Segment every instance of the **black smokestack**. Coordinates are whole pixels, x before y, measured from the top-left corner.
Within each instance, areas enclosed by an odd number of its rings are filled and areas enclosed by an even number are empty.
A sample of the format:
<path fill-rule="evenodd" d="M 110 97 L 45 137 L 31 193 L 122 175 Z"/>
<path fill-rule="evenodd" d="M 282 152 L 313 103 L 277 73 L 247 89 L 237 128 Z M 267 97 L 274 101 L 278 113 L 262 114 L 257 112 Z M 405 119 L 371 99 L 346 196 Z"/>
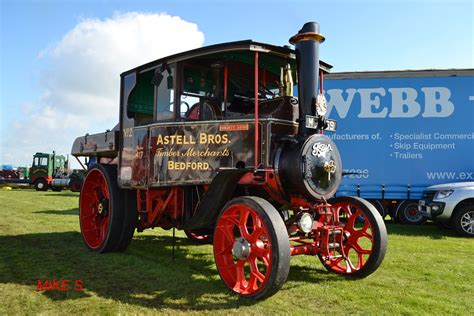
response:
<path fill-rule="evenodd" d="M 307 136 L 314 133 L 315 129 L 307 129 L 305 123 L 307 115 L 315 116 L 317 115 L 314 104 L 318 93 L 319 63 L 319 44 L 324 41 L 324 37 L 319 34 L 319 24 L 315 22 L 307 22 L 297 34 L 290 38 L 290 43 L 295 45 L 296 53 L 298 80 L 299 117 L 299 127 L 298 134 L 301 136 Z"/>

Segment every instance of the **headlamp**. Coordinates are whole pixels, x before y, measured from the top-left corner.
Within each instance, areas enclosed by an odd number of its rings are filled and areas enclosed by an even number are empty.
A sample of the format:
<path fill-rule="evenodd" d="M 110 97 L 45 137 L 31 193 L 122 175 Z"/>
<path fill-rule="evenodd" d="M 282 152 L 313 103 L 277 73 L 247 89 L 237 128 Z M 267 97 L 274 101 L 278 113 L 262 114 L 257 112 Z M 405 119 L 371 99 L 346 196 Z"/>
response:
<path fill-rule="evenodd" d="M 304 233 L 308 233 L 311 232 L 313 224 L 313 217 L 308 213 L 302 213 L 299 218 L 298 221 L 298 226 Z"/>
<path fill-rule="evenodd" d="M 452 193 L 455 191 L 451 190 L 440 190 L 442 191 L 437 191 L 436 196 L 435 194 L 435 199 L 443 199 L 447 198 L 452 195 Z"/>

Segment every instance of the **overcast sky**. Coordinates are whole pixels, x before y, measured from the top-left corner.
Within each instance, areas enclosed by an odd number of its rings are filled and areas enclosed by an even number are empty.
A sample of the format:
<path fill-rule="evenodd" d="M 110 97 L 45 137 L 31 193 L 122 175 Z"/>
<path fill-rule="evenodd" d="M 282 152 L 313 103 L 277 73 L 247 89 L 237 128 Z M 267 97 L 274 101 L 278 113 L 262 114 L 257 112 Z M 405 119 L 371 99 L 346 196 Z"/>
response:
<path fill-rule="evenodd" d="M 445 68 L 474 68 L 473 33 L 474 1 L 337 1 L 258 1 L 189 1 L 66 1 L 47 0 L 42 1 L 0 0 L 0 164 L 29 165 L 34 151 L 69 153 L 74 138 L 83 134 L 103 131 L 114 126 L 118 120 L 119 74 L 133 67 L 170 54 L 206 45 L 243 39 L 252 39 L 279 45 L 288 44 L 288 39 L 307 21 L 318 21 L 327 40 L 321 47 L 321 58 L 334 65 L 334 71 Z"/>

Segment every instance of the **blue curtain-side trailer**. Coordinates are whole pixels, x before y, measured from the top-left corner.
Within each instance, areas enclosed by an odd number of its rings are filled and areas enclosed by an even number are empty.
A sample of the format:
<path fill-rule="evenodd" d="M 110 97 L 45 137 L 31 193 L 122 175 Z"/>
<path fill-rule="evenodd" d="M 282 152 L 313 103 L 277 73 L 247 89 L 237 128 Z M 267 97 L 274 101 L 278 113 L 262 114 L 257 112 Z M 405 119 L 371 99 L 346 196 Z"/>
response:
<path fill-rule="evenodd" d="M 325 77 L 325 93 L 328 105 L 328 117 L 337 120 L 339 124 L 338 132 L 329 136 L 338 143 L 344 162 L 343 178 L 337 194 L 359 196 L 370 200 L 383 214 L 410 224 L 422 223 L 424 219 L 417 211 L 417 201 L 426 187 L 436 184 L 465 181 L 474 181 L 474 69 L 450 69 L 446 70 L 430 70 L 332 73 Z"/>

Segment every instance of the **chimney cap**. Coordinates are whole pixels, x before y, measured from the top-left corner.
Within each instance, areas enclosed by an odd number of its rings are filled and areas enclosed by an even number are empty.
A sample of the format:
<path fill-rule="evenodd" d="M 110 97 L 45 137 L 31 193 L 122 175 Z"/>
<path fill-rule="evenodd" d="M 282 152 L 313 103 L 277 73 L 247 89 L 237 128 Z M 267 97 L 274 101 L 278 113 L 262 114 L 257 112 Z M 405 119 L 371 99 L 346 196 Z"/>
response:
<path fill-rule="evenodd" d="M 290 43 L 294 45 L 301 41 L 308 41 L 310 40 L 317 41 L 320 43 L 324 42 L 325 38 L 320 34 L 319 33 L 319 24 L 316 22 L 306 22 L 296 35 L 292 36 L 289 40 Z"/>
<path fill-rule="evenodd" d="M 319 24 L 316 22 L 309 22 L 305 23 L 301 29 L 302 30 L 299 30 L 298 34 L 306 33 L 310 32 L 315 33 L 319 33 L 319 28 L 320 30 Z"/>

